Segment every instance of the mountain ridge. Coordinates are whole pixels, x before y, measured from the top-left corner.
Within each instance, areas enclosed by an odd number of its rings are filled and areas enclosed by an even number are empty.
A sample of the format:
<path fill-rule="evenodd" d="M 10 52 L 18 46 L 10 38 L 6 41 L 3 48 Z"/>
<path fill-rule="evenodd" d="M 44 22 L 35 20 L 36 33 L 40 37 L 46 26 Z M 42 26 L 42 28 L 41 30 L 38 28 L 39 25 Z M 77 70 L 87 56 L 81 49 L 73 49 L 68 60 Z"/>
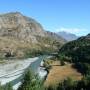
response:
<path fill-rule="evenodd" d="M 68 41 L 72 41 L 78 39 L 78 38 L 79 37 L 74 34 L 63 31 L 61 32 L 56 33 L 59 35 L 60 35 L 60 36 Z"/>
<path fill-rule="evenodd" d="M 62 46 L 66 41 L 62 38 L 54 33 L 45 31 L 40 23 L 33 19 L 29 17 L 25 16 L 18 12 L 11 12 L 9 13 L 8 13 L 0 15 L 0 43 L 1 41 L 0 48 L 0 57 L 5 57 L 5 54 L 7 57 L 7 54 L 12 54 L 12 56 L 20 57 L 18 56 L 24 57 L 31 54 L 32 53 L 36 52 L 37 53 L 52 51 L 54 51 L 58 50 L 58 46 Z"/>

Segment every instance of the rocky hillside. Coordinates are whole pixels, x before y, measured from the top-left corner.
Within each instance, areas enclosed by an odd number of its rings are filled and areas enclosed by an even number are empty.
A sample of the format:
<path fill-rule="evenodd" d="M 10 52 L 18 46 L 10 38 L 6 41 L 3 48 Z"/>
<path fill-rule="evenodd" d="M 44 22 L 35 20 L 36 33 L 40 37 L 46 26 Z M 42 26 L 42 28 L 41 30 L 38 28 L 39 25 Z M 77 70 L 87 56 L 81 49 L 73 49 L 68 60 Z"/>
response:
<path fill-rule="evenodd" d="M 1 58 L 6 57 L 29 57 L 27 56 L 33 53 L 51 52 L 58 50 L 58 46 L 62 46 L 65 42 L 65 40 L 59 36 L 54 33 L 48 32 L 44 30 L 40 23 L 39 23 L 33 19 L 25 16 L 18 12 L 13 12 L 9 13 L 0 15 L 0 56 Z"/>

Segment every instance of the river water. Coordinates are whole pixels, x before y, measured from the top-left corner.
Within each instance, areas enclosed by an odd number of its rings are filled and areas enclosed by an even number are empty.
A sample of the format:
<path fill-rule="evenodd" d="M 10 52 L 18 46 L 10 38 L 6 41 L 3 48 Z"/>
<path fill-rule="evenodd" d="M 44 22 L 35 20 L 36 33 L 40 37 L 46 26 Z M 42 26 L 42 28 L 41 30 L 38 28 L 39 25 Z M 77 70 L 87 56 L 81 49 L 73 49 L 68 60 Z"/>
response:
<path fill-rule="evenodd" d="M 40 56 L 39 59 L 34 62 L 32 62 L 28 68 L 30 68 L 33 72 L 37 74 L 42 78 L 43 78 L 47 75 L 47 71 L 45 71 L 43 67 L 40 67 L 41 62 L 46 58 L 48 57 L 45 55 L 44 56 Z M 23 77 L 23 75 L 22 75 L 9 83 L 13 84 L 11 85 L 14 86 L 17 84 L 22 81 Z M 15 90 L 16 90 L 16 89 L 15 88 Z"/>
<path fill-rule="evenodd" d="M 41 61 L 42 63 L 44 59 L 48 57 L 44 55 L 45 56 L 40 56 L 39 60 L 38 60 L 34 62 L 30 65 L 31 70 L 32 70 L 37 74 L 41 77 L 39 78 L 43 78 L 46 74 L 47 76 L 47 71 L 42 67 L 40 67 L 41 63 Z"/>

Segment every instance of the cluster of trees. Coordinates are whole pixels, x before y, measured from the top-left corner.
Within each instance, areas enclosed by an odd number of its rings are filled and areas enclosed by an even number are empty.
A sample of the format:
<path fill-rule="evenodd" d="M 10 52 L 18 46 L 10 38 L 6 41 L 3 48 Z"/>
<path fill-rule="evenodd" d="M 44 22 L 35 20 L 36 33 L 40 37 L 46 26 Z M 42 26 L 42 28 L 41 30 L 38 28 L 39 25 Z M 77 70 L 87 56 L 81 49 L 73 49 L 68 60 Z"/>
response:
<path fill-rule="evenodd" d="M 90 75 L 90 64 L 88 63 L 76 62 L 78 63 L 73 64 L 73 67 L 77 69 L 78 71 L 82 73 L 83 76 Z"/>
<path fill-rule="evenodd" d="M 42 80 L 36 75 L 31 72 L 31 70 L 29 70 L 25 73 L 21 86 L 17 89 L 20 90 L 44 90 L 43 84 L 43 80 Z"/>
<path fill-rule="evenodd" d="M 42 47 L 41 45 L 40 48 L 37 48 L 37 49 L 28 49 L 28 50 L 27 49 L 25 50 L 25 55 L 24 55 L 24 58 L 36 57 L 36 56 L 40 56 L 40 55 L 48 55 L 54 52 L 56 52 L 57 51 L 50 47 Z M 42 48 L 40 49 L 40 48 Z"/>
<path fill-rule="evenodd" d="M 79 62 L 85 62 L 90 63 L 90 40 L 82 38 L 79 39 L 71 42 L 70 42 L 66 44 L 59 50 L 59 55 L 61 59 L 62 55 L 64 59 L 68 61 L 68 60 L 74 62 L 74 63 Z"/>
<path fill-rule="evenodd" d="M 41 50 L 36 50 L 34 49 L 32 50 L 26 50 L 24 57 L 24 58 L 28 58 L 37 56 L 42 55 L 43 52 L 39 51 Z"/>
<path fill-rule="evenodd" d="M 70 78 L 68 78 L 62 82 L 59 83 L 56 87 L 50 86 L 49 86 L 47 90 L 90 90 L 90 76 L 87 76 L 82 79 L 83 80 L 78 81 L 74 81 Z"/>

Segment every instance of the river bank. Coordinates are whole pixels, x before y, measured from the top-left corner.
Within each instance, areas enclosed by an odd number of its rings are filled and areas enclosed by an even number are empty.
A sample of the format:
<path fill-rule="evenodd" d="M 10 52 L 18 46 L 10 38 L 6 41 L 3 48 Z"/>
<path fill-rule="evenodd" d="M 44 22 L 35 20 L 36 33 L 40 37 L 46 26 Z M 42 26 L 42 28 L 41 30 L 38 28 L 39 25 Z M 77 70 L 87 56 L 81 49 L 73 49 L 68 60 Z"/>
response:
<path fill-rule="evenodd" d="M 41 67 L 43 64 L 43 60 L 47 59 L 48 58 L 50 57 L 45 55 L 44 55 L 42 56 L 37 57 L 33 58 L 30 58 L 22 60 L 8 60 L 3 63 L 0 64 L 0 81 L 1 85 L 5 85 L 7 83 L 11 83 L 12 87 L 13 85 L 13 90 L 17 90 L 17 89 L 20 85 L 22 81 L 23 77 L 23 73 L 25 73 L 25 69 L 26 70 L 30 68 L 34 73 L 38 74 L 41 79 L 46 77 L 48 73 L 45 67 Z"/>
<path fill-rule="evenodd" d="M 11 82 L 20 77 L 21 77 L 24 72 L 31 64 L 32 63 L 38 60 L 39 58 L 40 57 L 36 57 L 34 58 L 30 58 L 23 60 L 14 60 L 6 61 L 5 63 L 1 64 L 0 65 L 0 81 L 1 85 L 5 85 L 6 83 Z M 15 90 L 16 90 L 17 85 L 20 85 L 20 82 L 18 82 L 14 87 L 13 85 L 14 89 Z"/>

